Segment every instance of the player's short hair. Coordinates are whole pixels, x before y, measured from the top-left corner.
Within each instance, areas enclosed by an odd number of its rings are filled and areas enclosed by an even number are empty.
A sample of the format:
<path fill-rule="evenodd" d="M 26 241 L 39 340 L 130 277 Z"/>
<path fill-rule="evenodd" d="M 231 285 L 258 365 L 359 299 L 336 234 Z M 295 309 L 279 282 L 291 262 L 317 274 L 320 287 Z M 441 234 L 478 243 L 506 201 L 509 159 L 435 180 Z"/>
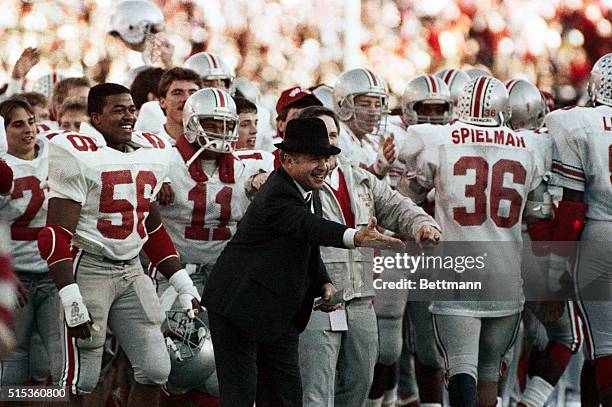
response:
<path fill-rule="evenodd" d="M 64 115 L 68 111 L 80 111 L 87 114 L 88 108 L 87 100 L 83 98 L 77 97 L 66 99 L 59 109 L 58 114 L 58 119 Z"/>
<path fill-rule="evenodd" d="M 83 77 L 73 77 L 67 78 L 61 80 L 55 84 L 52 95 L 52 105 L 59 106 L 63 103 L 71 89 L 81 87 L 91 87 L 91 83 L 87 78 Z"/>
<path fill-rule="evenodd" d="M 151 67 L 145 69 L 138 73 L 130 87 L 130 92 L 132 95 L 136 108 L 140 109 L 143 104 L 148 101 L 148 94 L 151 93 L 157 98 L 159 97 L 158 89 L 159 83 L 165 71 L 161 68 L 157 67 Z"/>
<path fill-rule="evenodd" d="M 233 99 L 234 99 L 236 106 L 237 112 L 238 114 L 245 113 L 257 113 L 257 106 L 246 98 L 242 97 L 235 96 Z"/>
<path fill-rule="evenodd" d="M 122 85 L 114 83 L 104 83 L 93 86 L 89 91 L 87 101 L 87 113 L 90 117 L 92 113 L 102 113 L 107 97 L 110 96 L 120 94 L 130 94 L 129 89 Z"/>
<path fill-rule="evenodd" d="M 22 108 L 32 115 L 34 115 L 34 110 L 30 104 L 25 98 L 21 97 L 16 97 L 14 96 L 0 103 L 0 115 L 4 120 L 5 127 L 11 123 L 12 116 L 12 112 L 16 109 Z"/>
<path fill-rule="evenodd" d="M 166 97 L 168 90 L 173 82 L 179 80 L 186 81 L 190 81 L 196 84 L 200 89 L 202 86 L 202 81 L 200 76 L 194 71 L 190 69 L 179 67 L 174 67 L 165 72 L 161 77 L 159 81 L 158 88 L 158 97 Z"/>
<path fill-rule="evenodd" d="M 41 93 L 37 92 L 23 92 L 13 96 L 15 96 L 20 97 L 26 99 L 31 106 L 47 106 L 48 102 L 48 101 L 45 95 Z"/>
<path fill-rule="evenodd" d="M 323 116 L 327 116 L 332 118 L 339 132 L 340 129 L 340 125 L 338 117 L 334 111 L 326 107 L 322 106 L 315 105 L 311 106 L 305 108 L 299 112 L 296 118 L 317 118 Z"/>

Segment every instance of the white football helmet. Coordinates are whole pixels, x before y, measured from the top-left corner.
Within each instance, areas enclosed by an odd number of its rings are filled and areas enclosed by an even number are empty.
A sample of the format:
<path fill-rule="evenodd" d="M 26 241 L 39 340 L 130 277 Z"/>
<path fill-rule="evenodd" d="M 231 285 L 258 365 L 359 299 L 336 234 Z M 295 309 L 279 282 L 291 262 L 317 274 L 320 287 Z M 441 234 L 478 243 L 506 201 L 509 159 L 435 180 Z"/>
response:
<path fill-rule="evenodd" d="M 593 67 L 591 71 L 588 83 L 588 91 L 592 104 L 602 104 L 612 106 L 612 53 L 608 53 L 600 58 Z"/>
<path fill-rule="evenodd" d="M 259 105 L 260 103 L 261 94 L 259 90 L 255 84 L 244 78 L 238 77 L 233 80 L 232 85 L 232 95 L 235 96 L 236 92 L 240 92 L 242 96 L 254 104 Z"/>
<path fill-rule="evenodd" d="M 367 133 L 374 134 L 383 134 L 386 126 L 386 121 L 388 114 L 388 94 L 385 82 L 379 76 L 367 69 L 361 68 L 347 70 L 339 76 L 333 88 L 333 96 L 334 110 L 342 122 L 353 120 L 356 127 Z M 355 106 L 355 97 L 363 95 L 378 97 L 380 100 L 380 108 L 376 109 L 366 108 L 360 108 Z"/>
<path fill-rule="evenodd" d="M 171 371 L 165 389 L 172 394 L 181 394 L 193 389 L 205 387 L 207 393 L 218 396 L 218 382 L 216 378 L 214 353 L 210 331 L 204 317 L 197 316 L 191 320 L 184 310 L 171 310 L 166 312 L 165 330 L 164 334 L 167 348 L 171 361 Z"/>
<path fill-rule="evenodd" d="M 185 131 L 185 138 L 191 143 L 197 142 L 203 149 L 219 153 L 231 153 L 238 138 L 238 125 L 239 121 L 235 103 L 233 99 L 228 92 L 217 88 L 204 88 L 199 90 L 190 96 L 185 103 L 183 110 L 183 124 Z M 214 119 L 223 122 L 223 129 L 221 133 L 213 132 L 205 132 L 202 124 L 204 119 Z"/>
<path fill-rule="evenodd" d="M 453 102 L 447 85 L 438 77 L 428 74 L 424 74 L 418 76 L 407 83 L 401 99 L 402 116 L 404 123 L 411 125 L 419 123 L 446 124 L 452 119 Z M 419 114 L 415 109 L 416 104 L 442 105 L 444 110 L 443 115 L 427 115 Z"/>
<path fill-rule="evenodd" d="M 488 76 L 480 76 L 469 81 L 464 87 L 460 95 L 458 103 L 458 120 L 463 122 L 481 126 L 502 126 L 510 117 L 510 112 L 508 104 L 508 92 L 502 82 L 495 78 Z"/>
<path fill-rule="evenodd" d="M 539 129 L 542 125 L 546 114 L 546 103 L 541 93 L 537 87 L 530 82 L 524 79 L 514 79 L 507 81 L 505 85 L 508 91 L 508 104 L 511 112 L 511 116 L 507 122 L 508 126 L 515 130 L 520 130 L 524 129 L 531 130 Z"/>
<path fill-rule="evenodd" d="M 325 84 L 321 84 L 314 88 L 312 92 L 319 101 L 326 107 L 333 110 L 334 104 L 333 98 L 334 94 L 333 88 L 330 86 Z"/>
<path fill-rule="evenodd" d="M 191 56 L 184 62 L 183 67 L 191 69 L 200 75 L 203 81 L 221 80 L 225 85 L 228 92 L 231 88 L 234 76 L 222 59 L 218 55 L 208 52 L 200 52 Z"/>
<path fill-rule="evenodd" d="M 457 69 L 450 68 L 452 69 L 442 69 L 435 73 L 435 76 L 441 78 L 448 87 L 450 91 L 451 97 L 453 100 L 456 107 L 461 92 L 466 83 L 469 82 L 470 78 L 464 71 Z"/>
<path fill-rule="evenodd" d="M 493 76 L 491 72 L 487 67 L 482 66 L 480 67 L 476 67 L 470 68 L 465 70 L 465 73 L 472 79 L 479 78 L 477 77 L 484 76 Z"/>
<path fill-rule="evenodd" d="M 164 30 L 164 17 L 158 6 L 147 0 L 127 0 L 117 3 L 111 15 L 111 28 L 109 31 L 111 35 L 119 37 L 132 49 L 139 50 L 143 47 L 145 39 L 148 34 L 154 34 Z"/>

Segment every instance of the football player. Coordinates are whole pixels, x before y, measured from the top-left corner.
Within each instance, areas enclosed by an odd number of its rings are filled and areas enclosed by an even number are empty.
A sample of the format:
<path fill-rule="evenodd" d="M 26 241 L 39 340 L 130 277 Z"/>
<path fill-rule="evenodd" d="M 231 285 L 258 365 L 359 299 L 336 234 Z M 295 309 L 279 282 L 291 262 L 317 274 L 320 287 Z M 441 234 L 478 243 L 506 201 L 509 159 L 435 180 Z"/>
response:
<path fill-rule="evenodd" d="M 17 345 L 15 352 L 3 359 L 0 368 L 2 384 L 10 385 L 29 385 L 32 381 L 30 374 L 30 360 L 43 358 L 46 362 L 48 354 L 50 366 L 44 366 L 45 375 L 52 373 L 53 382 L 57 383 L 61 365 L 61 349 L 56 311 L 59 307 L 59 298 L 46 263 L 40 256 L 37 246 L 37 235 L 46 222 L 47 196 L 46 182 L 48 171 L 46 138 L 37 138 L 34 111 L 24 98 L 10 98 L 0 104 L 0 116 L 4 117 L 8 146 L 8 153 L 5 157 L 13 172 L 13 185 L 10 194 L 0 196 L 0 208 L 3 220 L 10 224 L 10 241 L 14 268 L 20 281 L 21 290 L 18 307 L 15 311 L 15 330 Z M 43 341 L 42 351 L 47 355 L 39 355 L 31 350 L 31 337 L 35 331 L 39 332 Z"/>
<path fill-rule="evenodd" d="M 343 155 L 353 164 L 372 172 L 380 178 L 384 177 L 389 167 L 389 163 L 393 163 L 396 157 L 392 134 L 384 138 L 388 112 L 388 101 L 389 97 L 385 82 L 377 75 L 368 69 L 358 68 L 343 72 L 338 78 L 333 88 L 333 94 L 334 110 L 341 122 L 339 145 Z M 381 162 L 377 163 L 379 148 L 383 154 Z"/>
<path fill-rule="evenodd" d="M 233 147 L 237 140 L 239 120 L 234 99 L 226 92 L 217 88 L 203 88 L 190 96 L 185 103 L 183 110 L 183 123 L 184 133 L 178 136 L 169 163 L 173 169 L 169 177 L 176 195 L 175 205 L 160 207 L 163 222 L 179 253 L 184 267 L 190 274 L 198 291 L 202 290 L 219 254 L 232 237 L 241 218 L 250 202 L 249 196 L 264 181 L 260 177 L 273 170 L 273 159 L 270 153 L 253 150 L 237 152 L 243 156 L 233 154 Z M 218 396 L 218 386 L 214 370 L 207 375 L 203 369 L 198 381 L 184 381 L 185 369 L 195 369 L 199 362 L 206 363 L 207 358 L 194 355 L 195 359 L 186 366 L 174 362 L 166 389 L 172 396 L 183 395 L 192 392 L 194 397 Z M 155 275 L 158 285 L 158 291 L 163 303 L 171 302 L 173 291 L 164 275 Z"/>
<path fill-rule="evenodd" d="M 537 319 L 544 327 L 548 337 L 548 343 L 543 351 L 534 356 L 528 373 L 529 379 L 521 397 L 523 406 L 536 407 L 543 407 L 569 363 L 571 356 L 579 350 L 581 345 L 580 327 L 574 303 L 567 300 L 563 305 L 563 313 L 558 319 L 549 320 L 547 313 L 548 305 L 528 300 L 524 314 L 527 346 L 532 346 L 537 333 L 538 322 L 532 320 Z M 547 104 L 536 86 L 524 79 L 513 79 L 506 82 L 509 95 L 509 103 L 511 115 L 507 125 L 516 131 L 531 130 L 536 132 L 541 145 L 541 152 L 548 164 L 552 160 L 552 141 L 543 127 Z M 532 222 L 528 225 L 523 221 L 523 241 L 527 242 L 531 240 L 528 231 L 532 233 L 535 240 L 542 240 L 538 233 L 542 227 L 548 231 L 552 212 L 552 198 L 549 193 L 543 192 L 543 202 L 537 203 L 541 210 L 532 212 Z M 542 275 L 547 272 L 547 253 L 534 253 L 531 245 L 525 244 L 523 252 L 522 267 L 526 274 L 538 273 Z M 545 182 L 539 187 L 548 189 Z"/>
<path fill-rule="evenodd" d="M 551 112 L 544 120 L 553 141 L 553 173 L 552 184 L 563 188 L 563 197 L 558 206 L 549 240 L 554 242 L 579 240 L 592 243 L 580 245 L 576 256 L 574 274 L 578 307 L 583 321 L 587 354 L 595 367 L 595 380 L 601 404 L 606 407 L 612 405 L 612 351 L 610 314 L 612 301 L 610 294 L 609 271 L 611 267 L 609 253 L 602 253 L 602 241 L 609 241 L 612 228 L 612 211 L 611 202 L 612 186 L 610 177 L 612 133 L 612 54 L 606 54 L 597 61 L 592 69 L 587 87 L 592 107 L 572 107 Z M 565 272 L 568 257 L 571 253 L 554 245 L 550 259 L 549 274 L 558 277 Z"/>
<path fill-rule="evenodd" d="M 470 76 L 462 70 L 453 68 L 449 68 L 447 69 L 443 69 L 436 72 L 435 76 L 441 78 L 448 87 L 455 107 L 454 112 L 455 119 L 458 112 L 457 106 L 459 98 L 459 96 L 465 85 L 470 79 Z"/>
<path fill-rule="evenodd" d="M 199 295 L 186 270 L 182 268 L 175 249 L 163 225 L 158 210 L 152 202 L 169 170 L 171 148 L 160 136 L 147 133 L 133 132 L 135 107 L 128 89 L 118 84 L 104 83 L 90 89 L 88 97 L 88 112 L 92 124 L 82 123 L 80 133 L 60 133 L 51 138 L 49 145 L 49 179 L 50 196 L 46 226 L 38 233 L 38 244 L 41 255 L 47 262 L 58 290 L 63 310 L 61 317 L 63 326 L 64 364 L 60 386 L 67 388 L 74 405 L 84 404 L 83 396 L 91 392 L 98 382 L 107 327 L 111 329 L 132 364 L 135 381 L 128 402 L 130 406 L 157 405 L 161 387 L 166 381 L 170 371 L 170 362 L 161 330 L 161 308 L 152 282 L 142 269 L 138 255 L 142 248 L 155 267 L 168 278 L 178 295 L 182 309 L 192 315 L 199 311 Z M 71 252 L 71 241 L 76 251 Z"/>
<path fill-rule="evenodd" d="M 408 131 L 422 143 L 416 161 L 416 177 L 404 191 L 416 201 L 422 201 L 435 184 L 436 219 L 445 231 L 445 241 L 463 241 L 465 248 L 479 250 L 486 241 L 521 242 L 520 223 L 529 193 L 539 186 L 545 173 L 545 160 L 540 154 L 532 133 L 518 134 L 504 125 L 508 115 L 508 93 L 501 81 L 489 76 L 481 76 L 468 82 L 460 95 L 458 109 L 458 121 L 445 126 L 424 125 L 411 127 Z M 449 380 L 448 387 L 451 406 L 492 406 L 496 403 L 502 358 L 514 343 L 519 328 L 522 299 L 519 264 L 515 260 L 521 254 L 511 243 L 488 258 L 488 273 L 483 273 L 481 278 L 495 280 L 495 284 L 487 285 L 488 301 L 474 301 L 469 297 L 464 301 L 444 301 L 445 295 L 436 290 L 432 304 L 435 337 L 444 359 Z M 469 241 L 480 241 L 471 246 Z"/>
<path fill-rule="evenodd" d="M 231 88 L 234 75 L 224 62 L 218 55 L 208 52 L 200 52 L 191 56 L 184 62 L 183 67 L 195 71 L 201 78 L 203 87 L 210 87 L 219 88 L 227 92 L 229 92 Z"/>

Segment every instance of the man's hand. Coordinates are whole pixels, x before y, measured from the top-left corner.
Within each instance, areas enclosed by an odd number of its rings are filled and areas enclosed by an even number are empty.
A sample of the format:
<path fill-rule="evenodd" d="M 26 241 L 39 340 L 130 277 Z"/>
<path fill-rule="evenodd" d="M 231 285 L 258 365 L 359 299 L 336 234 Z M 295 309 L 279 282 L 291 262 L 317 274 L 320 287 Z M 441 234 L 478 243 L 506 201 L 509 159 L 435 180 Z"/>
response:
<path fill-rule="evenodd" d="M 73 283 L 63 287 L 59 290 L 59 294 L 64 311 L 65 318 L 65 322 L 68 328 L 68 336 L 75 337 L 81 339 L 86 339 L 91 337 L 91 332 L 90 327 L 95 328 L 91 320 L 89 312 L 83 301 L 78 285 Z"/>
<path fill-rule="evenodd" d="M 384 156 L 388 164 L 391 165 L 395 162 L 396 158 L 396 154 L 394 140 L 394 135 L 395 134 L 391 133 L 390 134 L 385 140 L 382 147 Z"/>
<path fill-rule="evenodd" d="M 331 283 L 327 283 L 322 286 L 321 292 L 321 296 L 324 301 L 329 301 L 337 291 L 335 287 Z M 314 309 L 324 312 L 331 312 L 336 310 L 342 308 L 343 304 L 341 303 L 332 305 L 330 304 L 322 303 L 315 306 Z"/>
<path fill-rule="evenodd" d="M 175 194 L 171 186 L 171 184 L 166 182 L 167 183 L 163 183 L 157 196 L 157 201 L 159 204 L 164 206 L 173 205 L 175 200 Z"/>
<path fill-rule="evenodd" d="M 201 304 L 200 306 L 201 297 L 185 269 L 182 269 L 175 272 L 169 279 L 169 281 L 178 294 L 178 299 L 182 310 L 187 312 L 187 314 L 191 319 L 201 311 Z"/>
<path fill-rule="evenodd" d="M 429 240 L 433 242 L 438 242 L 441 238 L 441 232 L 436 228 L 430 225 L 424 225 L 418 230 L 415 236 L 415 242 L 420 243 L 423 241 Z"/>
<path fill-rule="evenodd" d="M 415 239 L 416 243 L 420 245 L 423 250 L 427 253 L 432 252 L 435 245 L 437 245 L 441 238 L 441 232 L 436 228 L 430 225 L 424 225 L 419 229 L 415 235 Z"/>
<path fill-rule="evenodd" d="M 388 249 L 400 251 L 405 249 L 404 243 L 400 240 L 380 233 L 377 229 L 377 221 L 375 217 L 372 217 L 369 222 L 365 230 L 359 231 L 354 235 L 354 244 L 358 247 L 366 247 L 382 249 Z"/>
<path fill-rule="evenodd" d="M 33 66 L 39 63 L 40 59 L 40 53 L 36 48 L 32 47 L 27 47 L 22 53 L 16 62 L 13 68 L 12 73 L 12 78 L 17 79 L 24 79 Z"/>

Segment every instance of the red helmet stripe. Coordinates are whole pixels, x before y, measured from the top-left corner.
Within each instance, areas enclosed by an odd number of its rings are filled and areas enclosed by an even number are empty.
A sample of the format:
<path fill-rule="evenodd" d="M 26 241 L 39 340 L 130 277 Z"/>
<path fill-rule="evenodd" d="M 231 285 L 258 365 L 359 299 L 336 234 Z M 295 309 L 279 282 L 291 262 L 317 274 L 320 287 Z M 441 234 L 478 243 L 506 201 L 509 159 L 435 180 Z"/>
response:
<path fill-rule="evenodd" d="M 481 103 L 482 101 L 483 93 L 486 88 L 486 84 L 488 83 L 490 77 L 482 76 L 476 81 L 473 102 L 472 117 L 482 117 L 481 111 L 485 103 Z"/>
<path fill-rule="evenodd" d="M 219 66 L 218 61 L 217 63 L 216 59 L 213 54 L 209 53 L 205 54 L 208 56 L 210 60 L 213 67 L 214 68 L 218 68 Z"/>
<path fill-rule="evenodd" d="M 454 77 L 455 73 L 455 69 L 448 69 L 443 76 L 443 80 L 446 84 L 450 86 L 451 81 L 452 83 L 452 78 Z"/>
<path fill-rule="evenodd" d="M 379 86 L 378 80 L 376 78 L 375 74 L 374 74 L 370 71 L 368 69 L 364 69 L 364 70 L 367 74 L 369 79 L 372 86 L 377 87 Z"/>
<path fill-rule="evenodd" d="M 215 89 L 215 91 L 218 95 L 219 105 L 219 107 L 225 107 L 226 104 L 225 97 L 222 92 L 217 89 Z"/>
<path fill-rule="evenodd" d="M 435 78 L 431 75 L 425 75 L 428 81 L 429 81 L 429 85 L 431 93 L 436 93 L 438 92 L 437 85 Z"/>
<path fill-rule="evenodd" d="M 513 79 L 509 81 L 508 81 L 506 85 L 507 86 L 505 86 L 509 93 L 511 92 L 511 90 L 513 87 L 517 82 L 517 80 Z"/>

